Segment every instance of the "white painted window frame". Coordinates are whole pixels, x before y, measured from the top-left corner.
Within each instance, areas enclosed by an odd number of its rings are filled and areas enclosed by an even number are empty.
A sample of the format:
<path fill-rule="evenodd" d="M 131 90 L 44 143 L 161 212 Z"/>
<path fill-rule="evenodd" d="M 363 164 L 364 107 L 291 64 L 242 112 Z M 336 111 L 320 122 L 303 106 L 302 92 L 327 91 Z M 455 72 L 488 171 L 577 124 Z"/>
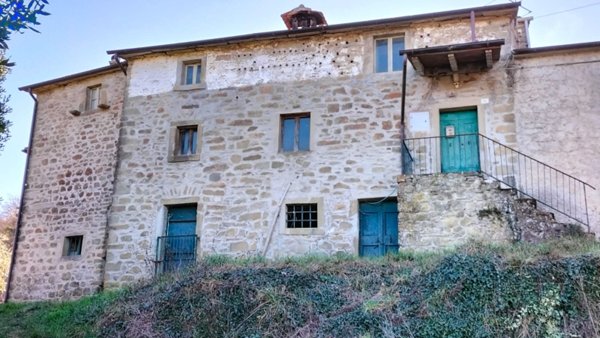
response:
<path fill-rule="evenodd" d="M 206 89 L 206 82 L 207 64 L 206 57 L 199 57 L 201 58 L 187 59 L 180 59 L 177 64 L 177 77 L 176 82 L 173 89 L 177 91 L 180 90 L 185 90 Z M 189 66 L 193 66 L 194 68 L 192 83 L 190 84 L 186 84 L 186 71 Z M 197 79 L 197 75 L 196 68 L 199 64 L 201 66 L 200 79 L 199 83 L 196 83 Z"/>
<path fill-rule="evenodd" d="M 406 40 L 404 35 L 391 35 L 393 36 L 375 37 L 373 39 L 373 72 L 377 74 L 377 41 L 383 40 L 387 40 L 387 50 L 388 68 L 386 72 L 379 72 L 381 73 L 400 72 L 403 70 L 393 71 L 393 40 L 398 38 L 403 40 L 403 41 L 406 46 Z"/>
<path fill-rule="evenodd" d="M 87 88 L 86 95 L 86 107 L 85 107 L 87 111 L 98 109 L 98 107 L 100 103 L 100 99 L 101 85 L 95 85 Z"/>

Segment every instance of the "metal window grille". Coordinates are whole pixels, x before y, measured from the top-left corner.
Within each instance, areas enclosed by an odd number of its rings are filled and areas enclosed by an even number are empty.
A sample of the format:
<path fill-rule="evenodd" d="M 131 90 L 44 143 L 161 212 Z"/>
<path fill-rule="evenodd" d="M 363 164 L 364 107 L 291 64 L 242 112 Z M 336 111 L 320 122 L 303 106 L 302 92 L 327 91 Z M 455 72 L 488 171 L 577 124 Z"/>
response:
<path fill-rule="evenodd" d="M 286 222 L 287 228 L 317 228 L 318 224 L 318 220 L 317 203 L 312 203 L 310 204 L 290 204 L 286 205 L 287 210 L 286 211 Z"/>

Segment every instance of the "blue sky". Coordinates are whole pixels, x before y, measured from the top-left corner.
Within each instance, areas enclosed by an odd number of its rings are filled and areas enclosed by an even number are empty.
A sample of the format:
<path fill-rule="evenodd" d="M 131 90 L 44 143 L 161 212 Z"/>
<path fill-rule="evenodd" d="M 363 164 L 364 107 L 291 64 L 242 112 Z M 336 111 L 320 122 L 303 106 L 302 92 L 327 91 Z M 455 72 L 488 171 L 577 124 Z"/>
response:
<path fill-rule="evenodd" d="M 8 57 L 17 64 L 8 76 L 5 86 L 11 97 L 10 105 L 14 110 L 8 117 L 13 123 L 11 130 L 12 136 L 0 154 L 0 197 L 5 200 L 20 195 L 26 155 L 20 151 L 27 146 L 33 108 L 33 102 L 27 93 L 19 92 L 18 87 L 106 65 L 109 59 L 106 50 L 197 40 L 251 33 L 286 29 L 279 15 L 301 4 L 300 0 L 257 0 L 253 1 L 231 0 L 169 0 L 51 0 L 46 9 L 51 15 L 40 19 L 39 34 L 29 31 L 22 34 L 14 34 L 9 42 Z M 532 12 L 522 9 L 519 15 L 535 17 L 529 30 L 533 47 L 600 40 L 600 1 L 590 0 L 523 0 L 521 5 Z M 304 5 L 323 12 L 329 24 L 349 22 L 417 14 L 502 3 L 507 1 L 495 1 L 455 0 L 451 1 L 425 0 L 411 2 L 396 0 L 314 0 L 310 2 L 303 1 Z"/>

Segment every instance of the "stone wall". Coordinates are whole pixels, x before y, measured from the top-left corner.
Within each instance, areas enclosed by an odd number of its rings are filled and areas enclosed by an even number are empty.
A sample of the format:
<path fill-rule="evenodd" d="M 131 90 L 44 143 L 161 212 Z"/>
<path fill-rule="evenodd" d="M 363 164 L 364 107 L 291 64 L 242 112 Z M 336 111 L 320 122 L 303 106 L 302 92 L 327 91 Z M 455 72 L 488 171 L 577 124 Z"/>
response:
<path fill-rule="evenodd" d="M 116 162 L 118 135 L 125 83 L 125 77 L 120 71 L 76 81 L 64 85 L 48 88 L 36 93 L 39 101 L 36 130 L 30 155 L 30 170 L 24 196 L 24 209 L 10 292 L 11 300 L 66 299 L 96 292 L 101 288 L 104 262 L 104 246 L 106 233 L 107 213 L 111 200 Z M 110 107 L 106 110 L 83 111 L 81 116 L 74 117 L 68 111 L 84 107 L 87 87 L 102 84 L 101 96 Z M 75 257 L 63 257 L 64 237 L 83 234 L 82 255 Z"/>
<path fill-rule="evenodd" d="M 206 89 L 215 89 L 264 84 L 272 82 L 280 83 L 331 78 L 338 78 L 374 73 L 373 55 L 374 37 L 404 36 L 406 49 L 467 42 L 471 41 L 470 26 L 469 20 L 447 20 L 443 22 L 416 23 L 409 25 L 390 25 L 384 29 L 365 29 L 359 32 L 311 35 L 301 38 L 291 38 L 241 43 L 222 46 L 199 47 L 192 51 L 164 54 L 154 54 L 138 58 L 130 66 L 130 82 L 128 88 L 128 96 L 132 97 L 170 92 L 177 86 L 177 63 L 187 60 L 204 60 L 206 64 Z M 514 28 L 508 17 L 490 17 L 476 21 L 477 38 L 481 41 L 489 39 L 506 39 L 506 44 L 502 49 L 502 55 L 508 56 L 513 46 Z"/>
<path fill-rule="evenodd" d="M 482 176 L 478 174 L 437 174 L 433 175 L 409 176 L 398 176 L 399 230 L 399 238 L 400 249 L 432 250 L 445 249 L 465 243 L 470 240 L 500 242 L 509 241 L 512 237 L 509 224 L 508 212 L 514 198 L 510 191 L 500 191 L 497 184 L 486 183 Z"/>
<path fill-rule="evenodd" d="M 287 185 L 292 183 L 283 203 L 319 200 L 323 209 L 324 223 L 310 233 L 286 229 L 283 216 L 279 218 L 268 253 L 270 257 L 316 252 L 357 252 L 358 230 L 357 199 L 385 197 L 394 192 L 396 175 L 400 174 L 399 137 L 399 85 L 396 74 L 382 74 L 376 78 L 356 77 L 334 80 L 310 81 L 191 92 L 177 92 L 128 99 L 124 112 L 124 127 L 121 134 L 121 151 L 114 202 L 111 210 L 106 279 L 108 285 L 118 285 L 152 275 L 156 237 L 163 234 L 165 223 L 165 204 L 192 202 L 198 203 L 199 254 L 255 255 L 261 251 Z M 167 162 L 170 122 L 182 120 L 198 120 L 202 127 L 200 161 Z M 311 112 L 311 152 L 283 153 L 279 151 L 280 114 Z"/>
<path fill-rule="evenodd" d="M 600 94 L 600 65 L 597 50 L 570 51 L 550 54 L 539 54 L 516 59 L 513 67 L 515 74 L 515 111 L 519 150 L 537 159 L 584 181 L 599 189 L 600 185 L 600 147 L 600 109 L 598 105 Z M 587 199 L 592 232 L 600 234 L 600 191 L 587 188 Z M 538 180 L 545 182 L 549 189 L 553 189 L 555 196 L 565 190 L 570 199 L 574 199 L 574 184 L 569 185 L 569 181 L 559 182 L 541 174 L 539 178 L 533 173 Z M 580 188 L 578 189 L 576 202 L 571 202 L 580 210 L 572 210 L 582 215 L 585 202 Z"/>
<path fill-rule="evenodd" d="M 399 131 L 400 123 L 401 73 L 373 73 L 372 55 L 373 37 L 403 34 L 409 47 L 421 39 L 414 27 L 390 27 L 385 30 L 374 30 L 289 40 L 273 43 L 250 43 L 165 56 L 146 57 L 130 60 L 130 86 L 124 111 L 119 163 L 114 200 L 110 215 L 105 282 L 109 287 L 122 285 L 153 275 L 157 238 L 165 233 L 166 205 L 181 203 L 198 203 L 197 232 L 199 238 L 198 256 L 217 253 L 239 256 L 261 253 L 274 223 L 274 235 L 266 254 L 271 257 L 312 253 L 358 252 L 358 200 L 394 196 L 397 185 L 395 178 L 400 172 Z M 486 128 L 496 131 L 495 121 L 505 121 L 512 108 L 510 98 L 505 95 L 505 71 L 500 68 L 487 73 L 465 77 L 464 87 L 456 91 L 448 79 L 426 79 L 418 77 L 411 68 L 408 75 L 407 106 L 411 109 L 428 110 L 435 114 L 442 108 L 478 105 L 484 96 L 491 102 L 484 110 L 491 118 Z M 311 112 L 311 151 L 298 153 L 279 152 L 280 114 Z M 200 161 L 168 162 L 170 127 L 178 121 L 195 121 L 201 126 Z M 317 229 L 286 229 L 284 219 L 285 203 L 318 201 L 323 221 Z M 177 61 L 202 58 L 207 60 L 206 88 L 186 91 L 175 90 Z M 510 40 L 510 32 L 503 27 L 510 22 L 503 18 L 491 18 L 477 26 L 483 35 Z M 456 42 L 456 24 L 468 27 L 469 21 L 444 22 L 454 29 L 425 33 L 446 44 Z M 497 131 L 504 141 L 511 132 Z M 291 183 L 290 191 L 284 196 L 285 188 Z"/>

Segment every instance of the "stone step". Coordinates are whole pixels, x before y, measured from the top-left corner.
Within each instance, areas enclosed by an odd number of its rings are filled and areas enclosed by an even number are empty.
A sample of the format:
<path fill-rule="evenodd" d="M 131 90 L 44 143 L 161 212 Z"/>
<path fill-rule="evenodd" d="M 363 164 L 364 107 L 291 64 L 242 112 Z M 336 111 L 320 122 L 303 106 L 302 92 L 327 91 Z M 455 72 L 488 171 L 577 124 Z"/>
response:
<path fill-rule="evenodd" d="M 522 204 L 525 204 L 533 208 L 537 208 L 537 202 L 535 199 L 527 197 L 526 197 L 515 198 L 515 202 Z"/>

